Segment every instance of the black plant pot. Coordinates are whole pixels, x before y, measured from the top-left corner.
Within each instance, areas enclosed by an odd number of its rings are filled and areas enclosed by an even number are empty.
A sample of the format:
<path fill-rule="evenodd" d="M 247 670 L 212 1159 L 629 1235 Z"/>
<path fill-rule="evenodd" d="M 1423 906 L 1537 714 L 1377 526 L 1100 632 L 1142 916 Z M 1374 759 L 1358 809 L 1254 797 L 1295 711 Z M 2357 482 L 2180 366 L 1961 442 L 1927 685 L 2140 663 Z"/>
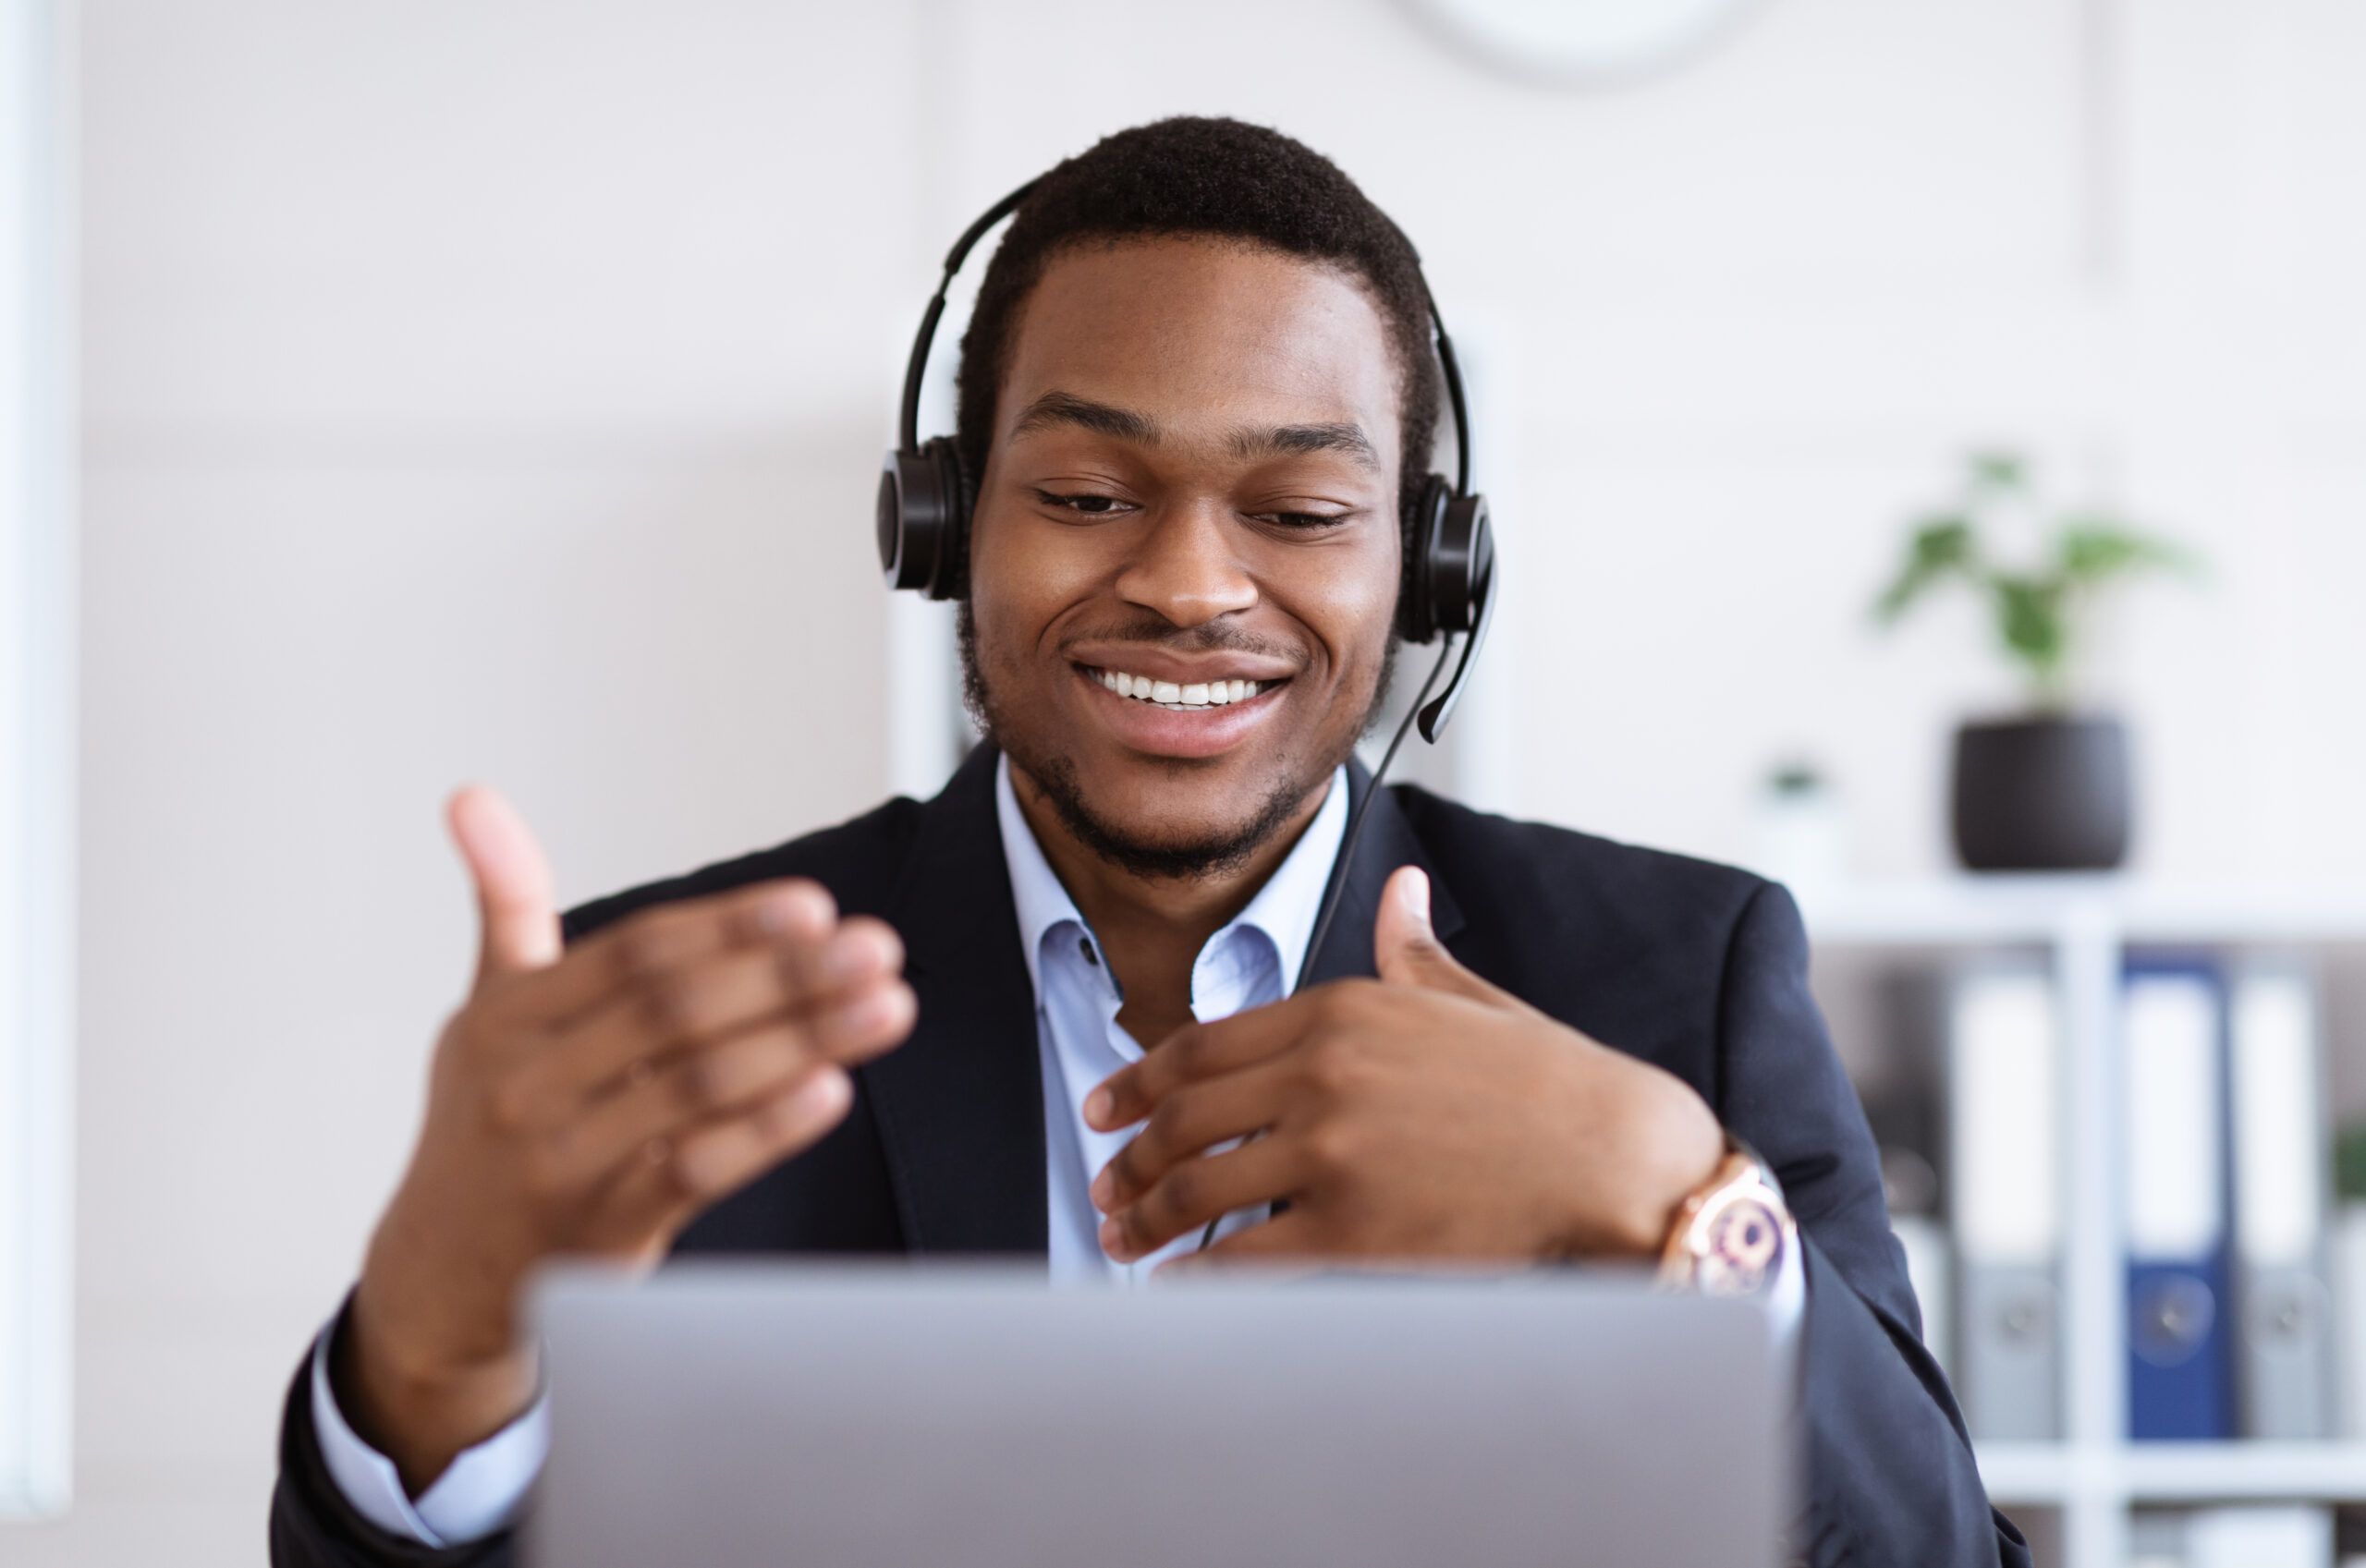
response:
<path fill-rule="evenodd" d="M 2127 734 L 2117 719 L 2046 718 L 1965 724 L 1957 732 L 1953 771 L 1952 825 L 1957 856 L 1972 870 L 2045 870 L 2102 869 L 2118 867 L 2127 854 L 2130 823 L 2130 772 Z"/>

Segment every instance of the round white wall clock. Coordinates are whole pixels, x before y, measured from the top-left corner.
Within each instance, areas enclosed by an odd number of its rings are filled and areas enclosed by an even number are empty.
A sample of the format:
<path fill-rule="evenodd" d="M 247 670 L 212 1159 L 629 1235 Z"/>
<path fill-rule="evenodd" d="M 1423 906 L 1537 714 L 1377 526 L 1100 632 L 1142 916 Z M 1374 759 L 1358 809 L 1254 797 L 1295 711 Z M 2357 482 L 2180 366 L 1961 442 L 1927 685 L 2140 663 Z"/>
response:
<path fill-rule="evenodd" d="M 1672 65 L 1709 43 L 1756 6 L 1758 0 L 1407 0 L 1413 10 L 1446 34 L 1457 45 L 1493 66 L 1532 79 L 1575 85 L 1616 83 Z"/>

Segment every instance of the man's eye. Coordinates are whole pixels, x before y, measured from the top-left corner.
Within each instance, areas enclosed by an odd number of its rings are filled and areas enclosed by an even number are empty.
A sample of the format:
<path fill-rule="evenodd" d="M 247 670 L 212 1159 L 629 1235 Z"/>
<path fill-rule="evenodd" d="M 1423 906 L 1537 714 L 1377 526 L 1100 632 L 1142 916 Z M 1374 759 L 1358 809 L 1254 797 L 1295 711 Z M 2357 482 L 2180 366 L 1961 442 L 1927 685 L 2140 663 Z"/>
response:
<path fill-rule="evenodd" d="M 1271 523 L 1288 529 L 1311 531 L 1335 527 L 1349 520 L 1355 513 L 1274 512 L 1254 515 L 1256 520 Z"/>
<path fill-rule="evenodd" d="M 1048 492 L 1038 492 L 1043 504 L 1086 516 L 1107 516 L 1121 510 L 1125 504 L 1116 497 L 1098 493 L 1060 494 Z"/>

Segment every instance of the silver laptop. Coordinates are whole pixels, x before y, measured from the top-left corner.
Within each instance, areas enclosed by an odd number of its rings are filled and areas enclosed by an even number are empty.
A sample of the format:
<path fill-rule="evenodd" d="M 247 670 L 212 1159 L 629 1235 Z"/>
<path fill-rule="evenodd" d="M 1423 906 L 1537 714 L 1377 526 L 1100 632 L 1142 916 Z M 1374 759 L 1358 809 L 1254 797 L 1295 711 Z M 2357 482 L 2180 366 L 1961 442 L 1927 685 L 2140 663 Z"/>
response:
<path fill-rule="evenodd" d="M 1050 1288 L 1040 1274 L 758 1265 L 676 1267 L 638 1286 L 592 1272 L 554 1273 L 537 1296 L 552 1395 L 552 1452 L 525 1534 L 535 1568 L 876 1564 L 884 1568 L 1230 1568 L 1285 1563 L 1388 1568 L 1597 1564 L 1631 1568 L 1772 1563 L 1788 1472 L 1764 1315 L 1750 1304 L 1653 1295 L 1631 1282 L 1531 1275 L 1513 1282 L 1360 1280 L 1212 1282 L 1130 1292 Z"/>

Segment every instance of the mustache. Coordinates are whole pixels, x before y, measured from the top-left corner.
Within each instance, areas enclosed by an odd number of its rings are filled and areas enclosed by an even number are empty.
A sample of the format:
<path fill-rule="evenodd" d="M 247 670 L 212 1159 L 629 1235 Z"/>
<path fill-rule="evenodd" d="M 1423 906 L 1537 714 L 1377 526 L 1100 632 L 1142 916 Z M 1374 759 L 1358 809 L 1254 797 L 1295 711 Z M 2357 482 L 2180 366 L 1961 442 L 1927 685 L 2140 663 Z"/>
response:
<path fill-rule="evenodd" d="M 1297 645 L 1255 636 L 1224 618 L 1189 627 L 1177 627 L 1153 614 L 1068 629 L 1062 638 L 1064 648 L 1086 642 L 1131 643 L 1152 646 L 1180 653 L 1234 652 L 1303 663 L 1304 650 Z"/>

